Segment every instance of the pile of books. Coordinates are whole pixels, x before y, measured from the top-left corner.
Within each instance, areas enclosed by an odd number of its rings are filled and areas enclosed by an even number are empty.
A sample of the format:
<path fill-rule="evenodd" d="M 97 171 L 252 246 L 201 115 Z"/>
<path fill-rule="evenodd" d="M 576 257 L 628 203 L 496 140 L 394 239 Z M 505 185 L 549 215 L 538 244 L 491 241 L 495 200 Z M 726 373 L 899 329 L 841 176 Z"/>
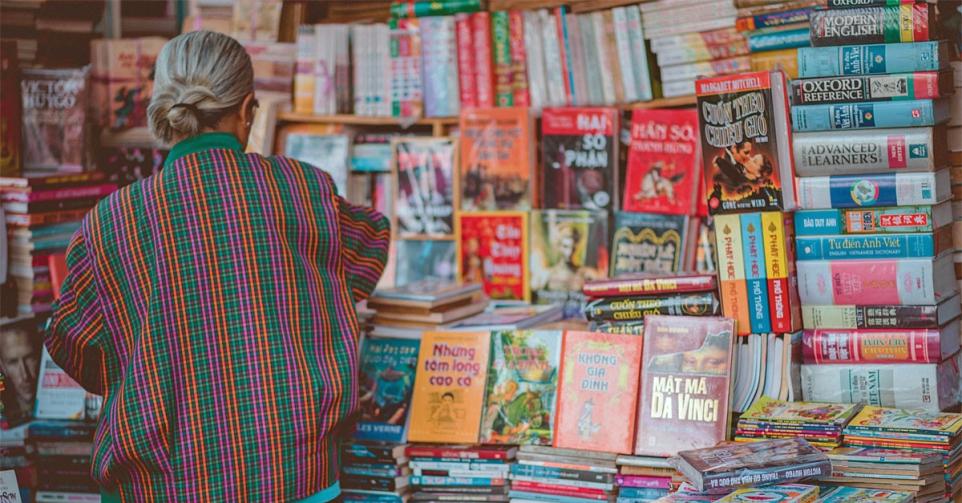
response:
<path fill-rule="evenodd" d="M 962 482 L 962 414 L 930 412 L 917 409 L 902 409 L 867 406 L 849 423 L 844 432 L 845 447 L 859 447 L 897 449 L 916 454 L 933 454 L 939 457 L 937 464 L 939 471 L 930 473 L 927 464 L 933 462 L 925 458 L 905 461 L 919 466 L 908 470 L 921 472 L 916 476 L 893 473 L 883 481 L 868 474 L 852 475 L 852 469 L 842 471 L 848 474 L 836 481 L 844 484 L 875 488 L 892 488 L 915 493 L 921 501 L 940 501 L 956 497 Z M 897 468 L 877 466 L 874 474 L 883 474 Z M 849 484 L 851 477 L 857 478 L 858 484 Z M 886 456 L 883 462 L 890 462 Z M 865 456 L 872 457 L 873 452 Z"/>
<path fill-rule="evenodd" d="M 735 441 L 750 442 L 766 439 L 789 438 L 803 438 L 816 447 L 827 450 L 841 445 L 843 429 L 858 411 L 860 406 L 853 404 L 834 404 L 799 402 L 789 402 L 773 399 L 763 396 L 739 417 L 735 434 Z"/>
<path fill-rule="evenodd" d="M 62 501 L 91 501 L 92 496 L 99 498 L 100 488 L 90 477 L 91 456 L 96 424 L 91 422 L 56 420 L 34 420 L 28 427 L 28 443 L 34 455 L 33 463 L 37 468 L 37 491 L 36 498 L 37 502 Z"/>
<path fill-rule="evenodd" d="M 367 301 L 367 307 L 374 311 L 372 336 L 418 338 L 421 332 L 451 324 L 480 313 L 487 307 L 487 299 L 481 291 L 481 284 L 469 284 L 461 285 L 451 282 L 428 279 L 398 287 L 376 290 Z"/>
<path fill-rule="evenodd" d="M 952 186 L 953 228 L 953 242 L 955 249 L 954 260 L 957 279 L 962 282 L 962 61 L 954 61 L 950 63 L 951 77 L 952 95 L 950 99 L 950 118 L 946 128 L 947 145 L 948 153 L 946 162 L 950 168 Z"/>
<path fill-rule="evenodd" d="M 810 46 L 809 20 L 816 8 L 824 5 L 825 0 L 791 0 L 778 2 L 763 2 L 762 6 L 754 2 L 736 0 L 736 4 L 753 4 L 739 7 L 736 29 L 745 35 L 750 55 L 749 60 L 754 71 L 782 70 L 789 79 L 797 78 L 797 48 Z"/>
<path fill-rule="evenodd" d="M 350 442 L 342 445 L 341 462 L 341 477 L 340 482 L 345 501 L 362 501 L 401 502 L 406 501 L 410 474 L 405 451 L 407 446 L 403 444 Z"/>
<path fill-rule="evenodd" d="M 942 457 L 938 454 L 886 448 L 860 447 L 841 447 L 828 453 L 833 468 L 831 477 L 823 478 L 821 483 L 852 487 L 868 488 L 879 490 L 904 492 L 917 501 L 942 501 L 946 493 Z"/>
<path fill-rule="evenodd" d="M 611 453 L 566 449 L 560 449 L 531 445 L 523 445 L 517 455 L 517 463 L 511 466 L 511 487 L 510 496 L 513 501 L 548 501 L 562 498 L 566 501 L 577 502 L 586 502 L 611 499 L 615 488 L 615 455 Z"/>
<path fill-rule="evenodd" d="M 826 10 L 815 11 L 810 20 L 813 47 L 799 48 L 799 79 L 791 82 L 792 120 L 800 208 L 795 221 L 799 295 L 803 305 L 805 363 L 802 368 L 803 399 L 818 402 L 862 402 L 874 405 L 944 411 L 959 404 L 958 352 L 960 343 L 958 286 L 953 268 L 952 211 L 943 203 L 951 199 L 951 181 L 946 158 L 944 122 L 948 119 L 948 46 L 939 38 L 937 7 L 926 3 L 844 8 L 849 2 L 832 1 Z"/>
<path fill-rule="evenodd" d="M 587 300 L 583 310 L 592 330 L 607 333 L 619 333 L 640 334 L 644 332 L 644 317 L 652 314 L 680 316 L 717 316 L 721 310 L 717 293 L 716 275 L 710 274 L 680 274 L 654 274 L 630 275 L 617 278 L 593 281 L 585 284 L 582 290 Z"/>
<path fill-rule="evenodd" d="M 30 489 L 36 487 L 36 468 L 32 462 L 32 458 L 29 454 L 26 441 L 29 424 L 23 424 L 13 427 L 6 425 L 0 424 L 0 471 L 13 471 L 21 489 L 21 494 L 27 494 Z M 4 420 L 0 411 L 0 423 Z M 25 496 L 24 501 L 29 501 Z M 2 385 L 2 379 L 0 379 L 0 385 Z"/>
<path fill-rule="evenodd" d="M 414 501 L 447 501 L 478 499 L 486 501 L 509 501 L 509 484 L 508 479 L 511 464 L 517 452 L 518 447 L 508 446 L 424 445 L 408 445 L 406 452 L 411 470 L 410 482 L 413 492 L 410 498 Z"/>
<path fill-rule="evenodd" d="M 657 457 L 619 455 L 616 460 L 618 471 L 617 481 L 618 487 L 618 503 L 632 503 L 655 500 L 677 490 L 684 481 L 684 477 L 677 471 L 667 458 Z"/>

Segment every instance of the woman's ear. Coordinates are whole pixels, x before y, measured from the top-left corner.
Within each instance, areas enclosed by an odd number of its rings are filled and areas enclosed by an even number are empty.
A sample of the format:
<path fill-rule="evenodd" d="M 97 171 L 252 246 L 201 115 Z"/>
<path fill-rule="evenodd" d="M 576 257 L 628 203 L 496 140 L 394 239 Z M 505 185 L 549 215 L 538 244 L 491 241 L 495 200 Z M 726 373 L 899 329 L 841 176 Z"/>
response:
<path fill-rule="evenodd" d="M 239 111 L 240 113 L 240 121 L 245 127 L 250 128 L 254 119 L 255 107 L 256 109 L 254 93 L 250 92 L 243 100 Z"/>

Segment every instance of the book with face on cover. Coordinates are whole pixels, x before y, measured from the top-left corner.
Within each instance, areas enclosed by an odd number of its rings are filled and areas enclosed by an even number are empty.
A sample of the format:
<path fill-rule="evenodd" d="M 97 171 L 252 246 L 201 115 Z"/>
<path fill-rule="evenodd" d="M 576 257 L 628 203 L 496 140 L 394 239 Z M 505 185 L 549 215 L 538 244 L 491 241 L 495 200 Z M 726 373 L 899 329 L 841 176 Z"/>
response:
<path fill-rule="evenodd" d="M 86 124 L 89 67 L 77 69 L 23 69 L 20 83 L 22 95 L 22 137 L 31 140 L 23 142 L 23 173 L 73 173 L 83 171 L 85 166 Z"/>
<path fill-rule="evenodd" d="M 618 110 L 609 108 L 550 108 L 544 110 L 542 116 L 541 194 L 544 208 L 599 210 L 606 210 L 616 207 L 618 203 L 617 150 Z"/>
<path fill-rule="evenodd" d="M 622 209 L 626 211 L 679 215 L 692 215 L 696 208 L 702 174 L 701 157 L 697 112 L 694 108 L 684 109 L 671 109 L 633 110 L 631 118 L 631 139 L 628 149 L 624 199 Z"/>
<path fill-rule="evenodd" d="M 428 237 L 452 237 L 454 233 L 454 210 L 457 205 L 455 162 L 456 158 L 456 149 L 454 141 L 448 138 L 396 138 L 393 144 L 393 155 L 396 190 L 396 207 L 397 235 L 403 238 Z"/>

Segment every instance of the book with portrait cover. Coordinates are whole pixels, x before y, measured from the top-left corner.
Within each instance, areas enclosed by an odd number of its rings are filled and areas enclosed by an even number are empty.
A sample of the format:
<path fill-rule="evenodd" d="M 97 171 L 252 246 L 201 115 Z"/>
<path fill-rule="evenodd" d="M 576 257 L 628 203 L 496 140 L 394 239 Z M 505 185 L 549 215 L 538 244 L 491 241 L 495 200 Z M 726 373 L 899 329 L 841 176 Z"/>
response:
<path fill-rule="evenodd" d="M 284 137 L 285 156 L 305 162 L 318 169 L 327 172 L 335 182 L 338 194 L 347 194 L 350 150 L 351 138 L 345 134 L 330 134 L 316 133 L 307 129 L 303 131 L 292 131 Z"/>
<path fill-rule="evenodd" d="M 22 137 L 31 141 L 23 141 L 23 172 L 58 172 L 69 173 L 83 171 L 85 165 L 86 129 L 86 115 L 88 96 L 88 80 L 89 66 L 81 69 L 25 69 L 21 72 L 22 110 Z"/>
<path fill-rule="evenodd" d="M 530 300 L 530 294 L 528 286 L 529 273 L 528 230 L 528 212 L 462 212 L 457 215 L 456 238 L 459 278 L 466 283 L 481 283 L 487 296 L 495 300 Z"/>
<path fill-rule="evenodd" d="M 377 441 L 397 443 L 405 442 L 407 424 L 417 365 L 419 341 L 409 339 L 367 338 L 364 343 L 360 358 L 360 389 L 359 393 L 360 417 L 354 435 L 355 439 L 363 441 Z"/>
<path fill-rule="evenodd" d="M 448 138 L 396 138 L 393 144 L 394 173 L 396 182 L 396 215 L 398 236 L 402 238 L 423 237 L 452 237 L 454 232 L 454 211 L 456 207 L 455 174 L 456 147 L 454 141 Z"/>
<path fill-rule="evenodd" d="M 699 192 L 696 188 L 701 182 L 702 170 L 697 110 L 692 109 L 637 109 L 632 111 L 625 183 L 623 210 L 633 212 L 644 212 L 679 215 L 690 215 L 694 213 L 697 205 L 696 198 Z"/>
<path fill-rule="evenodd" d="M 527 108 L 508 108 L 469 109 L 461 112 L 459 125 L 460 141 L 461 208 L 466 211 L 527 210 L 532 208 L 537 200 L 533 185 L 535 161 L 532 118 Z"/>
<path fill-rule="evenodd" d="M 582 290 L 585 282 L 605 278 L 608 268 L 608 218 L 606 212 L 581 210 L 537 210 L 531 212 L 530 257 L 530 286 L 532 302 L 540 304 L 560 304 L 564 306 L 565 317 L 580 314 L 584 297 Z"/>
<path fill-rule="evenodd" d="M 557 389 L 563 332 L 542 330 L 494 331 L 491 337 L 491 353 L 486 392 L 485 410 L 482 417 L 481 443 L 551 445 L 553 441 L 553 431 L 557 398 Z"/>
<path fill-rule="evenodd" d="M 627 274 L 642 273 L 671 273 L 680 272 L 689 261 L 687 256 L 690 217 L 682 215 L 645 213 L 616 212 L 612 242 L 611 276 L 616 277 Z"/>
<path fill-rule="evenodd" d="M 795 208 L 796 197 L 786 81 L 782 71 L 749 73 L 700 80 L 696 81 L 697 106 L 701 136 L 705 182 L 709 210 L 713 215 L 732 212 L 773 210 L 788 211 Z"/>
<path fill-rule="evenodd" d="M 412 401 L 408 440 L 412 442 L 471 444 L 478 442 L 488 365 L 490 344 L 489 332 L 425 332 L 421 339 Z"/>
<path fill-rule="evenodd" d="M 676 455 L 680 451 L 710 447 L 726 439 L 730 414 L 732 353 L 734 334 L 734 321 L 728 318 L 710 317 L 649 316 L 645 319 L 644 346 L 644 359 L 638 415 L 637 436 L 634 453 L 638 455 L 663 457 Z"/>
<path fill-rule="evenodd" d="M 617 153 L 618 110 L 611 108 L 548 108 L 543 111 L 542 118 L 541 194 L 544 208 L 604 210 L 614 207 L 617 203 L 614 199 L 619 192 L 617 181 Z"/>
<path fill-rule="evenodd" d="M 559 384 L 559 399 L 556 422 L 554 447 L 630 454 L 632 448 L 642 351 L 642 340 L 635 335 L 608 334 L 574 331 L 565 332 L 562 353 L 561 380 Z"/>

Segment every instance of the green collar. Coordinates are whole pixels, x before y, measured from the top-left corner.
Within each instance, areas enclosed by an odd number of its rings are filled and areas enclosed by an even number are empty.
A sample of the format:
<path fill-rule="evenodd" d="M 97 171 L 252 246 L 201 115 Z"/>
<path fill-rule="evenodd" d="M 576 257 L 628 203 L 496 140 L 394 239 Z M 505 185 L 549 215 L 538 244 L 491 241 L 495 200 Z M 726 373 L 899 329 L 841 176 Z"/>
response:
<path fill-rule="evenodd" d="M 164 164 L 165 168 L 169 166 L 182 157 L 202 151 L 213 149 L 226 149 L 242 151 L 242 147 L 239 141 L 233 134 L 222 132 L 208 132 L 191 137 L 181 141 L 171 148 Z"/>

